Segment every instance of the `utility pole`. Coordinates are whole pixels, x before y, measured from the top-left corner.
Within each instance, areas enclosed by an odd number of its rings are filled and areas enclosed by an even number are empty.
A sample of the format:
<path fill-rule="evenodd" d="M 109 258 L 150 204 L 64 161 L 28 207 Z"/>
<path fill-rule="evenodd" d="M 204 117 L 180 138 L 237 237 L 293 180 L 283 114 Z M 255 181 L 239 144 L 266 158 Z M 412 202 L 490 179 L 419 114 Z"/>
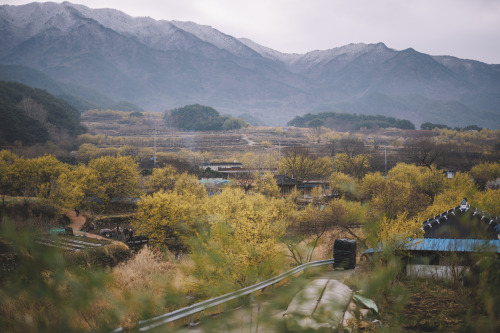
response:
<path fill-rule="evenodd" d="M 387 178 L 387 146 L 384 146 L 384 151 L 385 151 L 384 155 L 385 159 L 385 178 Z"/>
<path fill-rule="evenodd" d="M 281 159 L 281 134 L 279 134 L 279 163 Z"/>
<path fill-rule="evenodd" d="M 156 167 L 157 157 L 156 153 L 157 151 L 156 147 L 157 143 L 157 127 L 156 118 L 154 121 L 154 154 L 153 160 L 154 164 L 154 168 Z"/>
<path fill-rule="evenodd" d="M 278 133 L 279 141 L 279 164 L 281 160 L 281 136 L 285 133 L 287 132 L 287 128 L 278 128 L 276 132 Z"/>

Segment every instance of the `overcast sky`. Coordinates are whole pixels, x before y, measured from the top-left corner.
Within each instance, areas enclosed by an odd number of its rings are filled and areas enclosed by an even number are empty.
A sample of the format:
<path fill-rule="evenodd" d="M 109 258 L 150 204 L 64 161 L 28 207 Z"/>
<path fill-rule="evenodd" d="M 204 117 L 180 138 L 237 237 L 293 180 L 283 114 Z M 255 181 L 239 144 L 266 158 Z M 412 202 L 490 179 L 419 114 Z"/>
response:
<path fill-rule="evenodd" d="M 211 26 L 222 32 L 238 38 L 245 37 L 265 46 L 287 53 L 305 53 L 309 51 L 329 49 L 352 43 L 372 43 L 383 42 L 389 47 L 399 50 L 411 47 L 421 52 L 433 55 L 450 55 L 462 58 L 478 60 L 488 63 L 500 64 L 500 0 L 323 0 L 74 0 L 69 2 L 82 4 L 92 8 L 115 8 L 133 16 L 147 16 L 157 19 L 188 21 Z M 0 4 L 18 5 L 33 2 L 21 0 L 0 0 Z"/>

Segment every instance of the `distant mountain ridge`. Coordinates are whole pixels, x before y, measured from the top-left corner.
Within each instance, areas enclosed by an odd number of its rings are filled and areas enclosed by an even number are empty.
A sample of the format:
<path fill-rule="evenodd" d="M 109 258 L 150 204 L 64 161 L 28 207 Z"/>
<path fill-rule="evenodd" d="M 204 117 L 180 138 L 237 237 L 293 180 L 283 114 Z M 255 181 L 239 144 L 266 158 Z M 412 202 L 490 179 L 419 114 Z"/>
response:
<path fill-rule="evenodd" d="M 346 112 L 389 116 L 409 120 L 418 125 L 424 121 L 462 127 L 473 124 L 485 127 L 500 128 L 500 66 L 446 56 L 432 56 L 409 49 L 397 51 L 382 44 L 352 44 L 324 51 L 314 51 L 304 54 L 285 54 L 260 45 L 247 39 L 238 39 L 210 27 L 190 22 L 167 21 L 141 17 L 135 18 L 114 9 L 94 9 L 65 2 L 61 4 L 53 3 L 33 3 L 21 6 L 0 5 L 0 81 L 9 67 L 9 80 L 16 80 L 14 68 L 31 68 L 48 77 L 62 87 L 72 86 L 60 93 L 81 106 L 90 105 L 101 107 L 125 100 L 146 109 L 160 111 L 190 104 L 210 105 L 224 114 L 236 116 L 247 114 L 270 125 L 283 125 L 297 115 L 318 112 Z"/>

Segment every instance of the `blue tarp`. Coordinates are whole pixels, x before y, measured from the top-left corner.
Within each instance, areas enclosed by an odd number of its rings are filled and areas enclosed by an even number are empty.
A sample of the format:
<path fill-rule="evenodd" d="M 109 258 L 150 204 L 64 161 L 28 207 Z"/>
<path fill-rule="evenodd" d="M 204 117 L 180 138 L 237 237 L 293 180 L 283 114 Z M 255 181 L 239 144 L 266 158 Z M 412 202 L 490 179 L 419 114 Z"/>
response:
<path fill-rule="evenodd" d="M 414 239 L 410 240 L 401 246 L 401 249 L 411 251 L 423 251 L 446 252 L 493 252 L 500 253 L 500 240 L 489 240 L 467 239 L 446 239 L 427 238 L 423 239 Z M 362 253 L 372 253 L 381 251 L 381 246 L 377 246 L 376 249 L 372 248 L 365 251 Z"/>

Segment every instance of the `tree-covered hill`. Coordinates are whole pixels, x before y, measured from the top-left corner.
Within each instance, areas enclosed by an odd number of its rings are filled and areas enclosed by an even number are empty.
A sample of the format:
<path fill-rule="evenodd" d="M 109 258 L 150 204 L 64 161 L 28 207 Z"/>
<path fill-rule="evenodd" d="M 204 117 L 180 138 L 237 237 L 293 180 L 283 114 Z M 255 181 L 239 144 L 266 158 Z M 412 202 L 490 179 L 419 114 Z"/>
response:
<path fill-rule="evenodd" d="M 288 123 L 289 126 L 304 127 L 318 127 L 323 126 L 342 131 L 351 130 L 358 130 L 361 128 L 386 128 L 415 129 L 414 124 L 408 120 L 396 119 L 396 118 L 379 115 L 370 115 L 329 112 L 323 112 L 318 114 L 311 114 L 309 113 L 303 116 L 297 116 Z"/>
<path fill-rule="evenodd" d="M 25 145 L 29 145 L 37 143 L 43 143 L 49 140 L 58 141 L 68 136 L 72 137 L 82 133 L 86 130 L 80 123 L 80 114 L 78 110 L 70 105 L 62 99 L 57 98 L 43 90 L 35 89 L 19 83 L 0 81 L 0 145 L 10 144 L 16 141 L 20 141 Z"/>
<path fill-rule="evenodd" d="M 166 112 L 164 116 L 165 121 L 179 129 L 190 131 L 216 131 L 240 129 L 249 125 L 243 120 L 227 116 L 220 116 L 219 112 L 212 107 L 195 104 L 193 105 L 187 105 L 183 107 L 174 109 Z"/>

